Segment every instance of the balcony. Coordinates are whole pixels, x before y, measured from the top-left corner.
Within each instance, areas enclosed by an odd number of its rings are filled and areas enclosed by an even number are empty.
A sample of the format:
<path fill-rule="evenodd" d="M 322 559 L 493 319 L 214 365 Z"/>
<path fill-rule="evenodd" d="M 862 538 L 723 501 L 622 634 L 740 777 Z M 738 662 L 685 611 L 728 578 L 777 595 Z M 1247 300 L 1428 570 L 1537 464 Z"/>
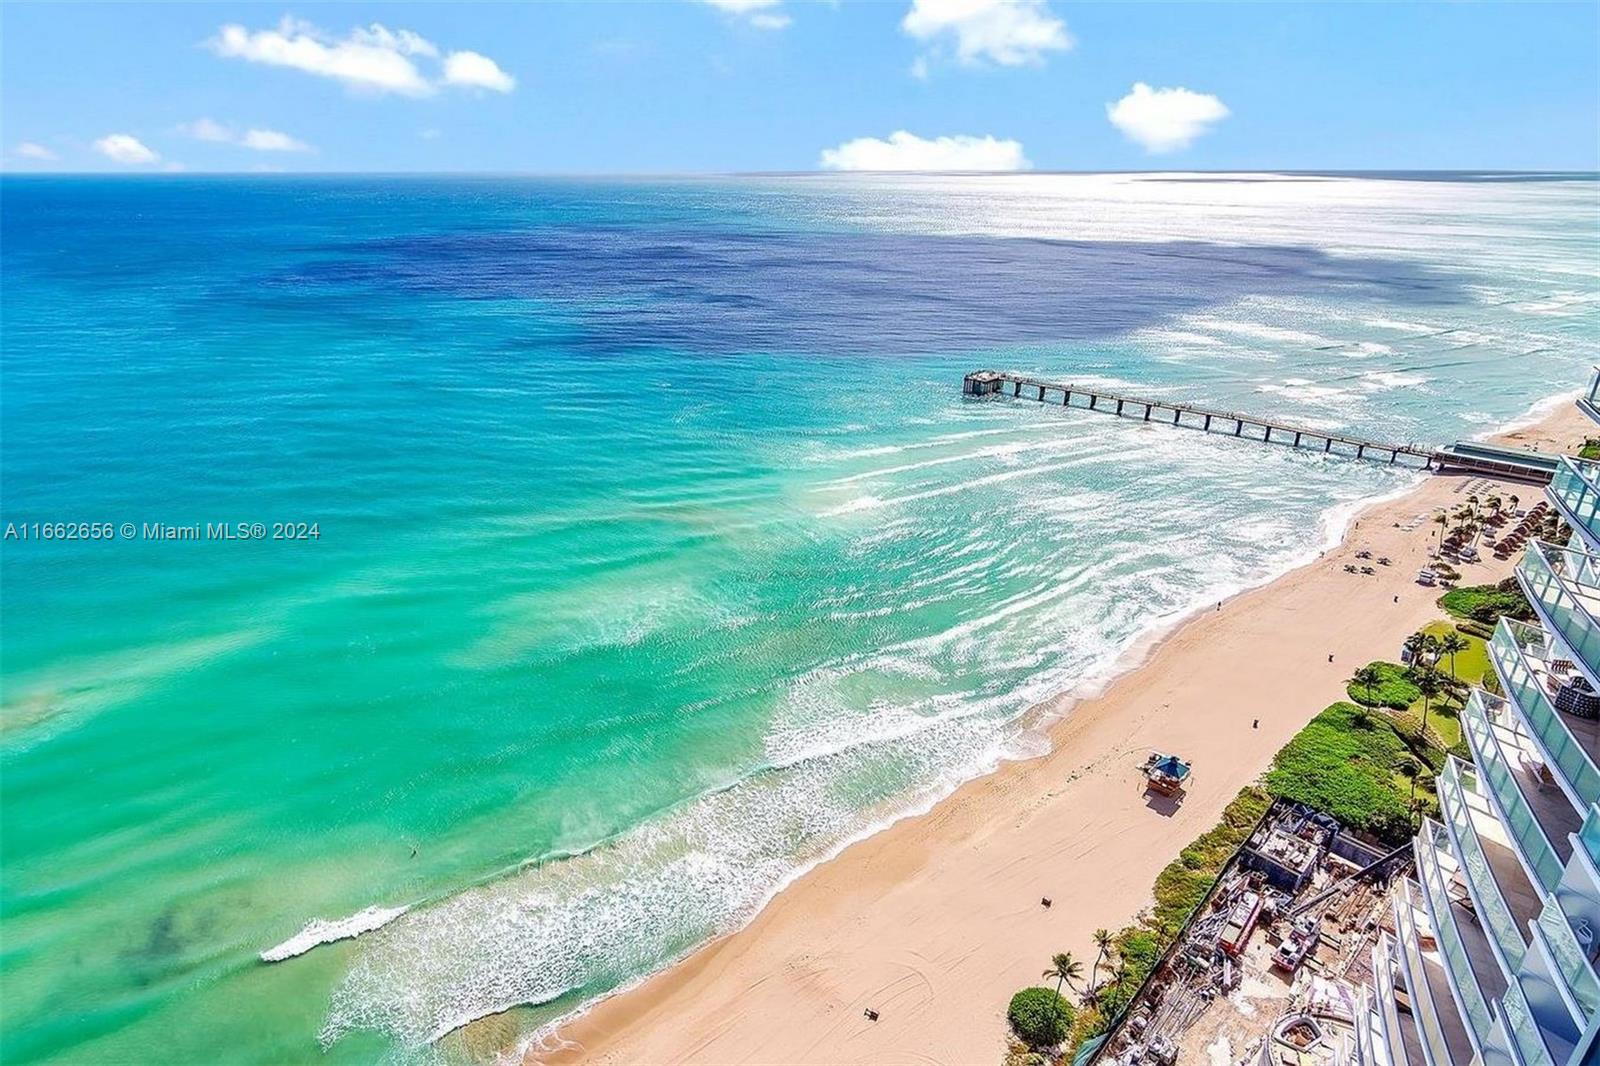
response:
<path fill-rule="evenodd" d="M 1547 493 L 1565 519 L 1577 532 L 1589 551 L 1600 551 L 1600 463 L 1569 456 L 1563 456 Z"/>
<path fill-rule="evenodd" d="M 1600 692 L 1600 623 L 1596 616 L 1600 609 L 1600 557 L 1578 550 L 1536 541 L 1530 543 L 1515 574 L 1541 621 L 1570 651 L 1575 667 L 1583 672 L 1592 687 Z"/>
<path fill-rule="evenodd" d="M 1486 1066 L 1511 1066 L 1509 1057 L 1498 1055 L 1492 1044 L 1495 1018 L 1489 1003 L 1504 992 L 1506 981 L 1493 948 L 1476 919 L 1472 901 L 1458 882 L 1457 864 L 1448 849 L 1448 838 L 1443 826 L 1427 819 L 1413 842 L 1423 899 L 1456 1007 L 1466 1026 L 1468 1037 Z"/>
<path fill-rule="evenodd" d="M 1591 809 L 1577 834 L 1577 840 L 1593 866 L 1600 870 L 1600 810 Z"/>
<path fill-rule="evenodd" d="M 1580 946 L 1566 917 L 1553 898 L 1538 917 L 1534 930 L 1562 986 L 1562 994 L 1576 1011 L 1579 1031 L 1600 1007 L 1600 979 Z"/>
<path fill-rule="evenodd" d="M 1354 1063 L 1358 1066 L 1408 1066 L 1405 1060 L 1394 1058 L 1397 1050 L 1388 1040 L 1387 1022 L 1377 1001 L 1374 988 L 1362 988 L 1354 1025 L 1356 1052 Z M 1391 997 L 1390 1010 L 1394 1010 Z M 1403 1054 L 1403 1048 L 1397 1052 Z"/>
<path fill-rule="evenodd" d="M 1393 897 L 1398 944 L 1397 957 L 1426 1058 L 1431 1066 L 1464 1066 L 1475 1061 L 1476 1050 L 1450 988 L 1443 961 L 1436 952 L 1423 950 L 1417 917 L 1426 915 L 1421 909 L 1420 890 L 1414 882 L 1404 881 Z"/>
<path fill-rule="evenodd" d="M 1500 1001 L 1501 1009 L 1517 1056 L 1525 1066 L 1557 1066 L 1534 1019 L 1528 1004 L 1519 987 L 1513 981 Z"/>
<path fill-rule="evenodd" d="M 1477 792 L 1477 782 L 1471 770 L 1451 757 L 1437 780 L 1441 813 L 1476 913 L 1496 953 L 1503 973 L 1515 973 L 1520 967 L 1527 951 L 1526 930 L 1543 903 L 1516 856 L 1489 800 Z"/>
<path fill-rule="evenodd" d="M 1587 688 L 1587 682 L 1571 663 L 1560 658 L 1545 632 L 1540 628 L 1503 617 L 1489 645 L 1495 670 L 1530 736 L 1540 749 L 1546 764 L 1554 769 L 1557 782 L 1580 811 L 1600 801 L 1600 770 L 1593 759 L 1600 748 L 1600 722 L 1557 710 Z"/>
<path fill-rule="evenodd" d="M 1600 423 L 1600 367 L 1596 367 L 1587 388 L 1577 401 L 1577 406 L 1593 421 Z"/>
<path fill-rule="evenodd" d="M 1430 1054 L 1425 1052 L 1414 1010 L 1409 1009 L 1403 1017 L 1397 1007 L 1397 992 L 1405 990 L 1398 968 L 1398 945 L 1387 933 L 1380 931 L 1372 955 L 1375 1000 L 1373 1005 L 1386 1058 L 1395 1066 L 1435 1066 Z M 1448 1062 L 1436 1066 L 1452 1066 Z M 1407 993 L 1408 1005 L 1411 996 Z"/>
<path fill-rule="evenodd" d="M 1553 841 L 1560 841 L 1560 847 L 1570 853 L 1569 835 L 1581 827 L 1582 819 L 1548 774 L 1533 741 L 1517 730 L 1518 721 L 1507 702 L 1481 691 L 1474 692 L 1462 714 L 1463 728 L 1473 753 L 1480 784 L 1484 785 L 1529 874 L 1543 895 L 1554 891 L 1561 878 L 1564 860 Z"/>

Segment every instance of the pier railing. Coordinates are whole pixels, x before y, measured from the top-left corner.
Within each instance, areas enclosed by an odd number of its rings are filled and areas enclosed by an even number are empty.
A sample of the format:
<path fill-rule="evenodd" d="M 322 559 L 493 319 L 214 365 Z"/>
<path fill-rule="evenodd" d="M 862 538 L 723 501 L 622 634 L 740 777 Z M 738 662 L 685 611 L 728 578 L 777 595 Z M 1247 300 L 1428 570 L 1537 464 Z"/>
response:
<path fill-rule="evenodd" d="M 1548 483 L 1551 473 L 1533 461 L 1521 462 L 1512 454 L 1480 454 L 1455 448 L 1437 448 L 1413 443 L 1395 444 L 1350 434 L 1302 426 L 1274 419 L 1188 403 L 1130 395 L 1101 388 L 1046 381 L 1014 373 L 986 370 L 966 374 L 962 392 L 972 397 L 1005 396 L 1071 409 L 1089 411 L 1260 442 L 1317 450 L 1322 453 L 1409 467 L 1418 470 L 1474 473 Z"/>

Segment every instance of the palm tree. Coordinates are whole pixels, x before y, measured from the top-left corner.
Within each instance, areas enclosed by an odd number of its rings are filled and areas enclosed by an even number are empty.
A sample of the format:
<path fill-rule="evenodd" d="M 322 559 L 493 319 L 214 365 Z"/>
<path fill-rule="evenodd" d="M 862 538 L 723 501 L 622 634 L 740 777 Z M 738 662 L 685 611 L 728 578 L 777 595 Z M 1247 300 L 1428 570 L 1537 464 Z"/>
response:
<path fill-rule="evenodd" d="M 1445 511 L 1441 511 L 1433 518 L 1433 522 L 1439 526 L 1439 550 L 1442 550 L 1442 542 L 1444 538 L 1445 530 L 1449 523 L 1449 517 Z"/>
<path fill-rule="evenodd" d="M 1073 959 L 1070 953 L 1058 953 L 1052 956 L 1051 967 L 1041 974 L 1044 979 L 1055 979 L 1057 983 L 1058 1009 L 1063 984 L 1075 990 L 1074 982 L 1081 978 L 1081 963 Z"/>
<path fill-rule="evenodd" d="M 1098 970 L 1103 961 L 1108 957 L 1112 946 L 1112 934 L 1106 928 L 1098 928 L 1093 935 L 1093 940 L 1098 950 L 1097 956 L 1091 969 L 1090 986 L 1097 987 Z"/>
<path fill-rule="evenodd" d="M 1127 962 L 1124 960 L 1119 962 L 1116 968 L 1106 983 L 1100 988 L 1095 1004 L 1104 1012 L 1108 998 L 1130 993 L 1137 984 Z"/>
<path fill-rule="evenodd" d="M 1422 657 L 1426 649 L 1427 635 L 1419 631 L 1414 633 L 1404 641 L 1403 646 L 1409 657 L 1409 664 L 1413 670 L 1421 670 L 1425 665 Z"/>
<path fill-rule="evenodd" d="M 1436 671 L 1429 669 L 1421 673 L 1415 682 L 1423 699 L 1424 707 L 1418 737 L 1419 743 L 1426 747 L 1426 729 L 1431 699 L 1438 696 L 1443 690 L 1444 686 Z"/>
<path fill-rule="evenodd" d="M 1518 496 L 1514 494 L 1510 494 L 1508 497 L 1509 508 L 1514 515 L 1520 505 L 1520 500 Z"/>
<path fill-rule="evenodd" d="M 1444 653 L 1449 656 L 1450 664 L 1450 675 L 1452 680 L 1459 680 L 1456 671 L 1456 653 L 1470 649 L 1471 644 L 1460 633 L 1453 630 L 1444 635 L 1439 642 L 1439 646 Z"/>
<path fill-rule="evenodd" d="M 1376 701 L 1374 695 L 1374 689 L 1383 682 L 1383 674 L 1375 664 L 1369 664 L 1354 672 L 1351 683 L 1361 686 L 1365 690 L 1368 705 L 1376 706 Z"/>

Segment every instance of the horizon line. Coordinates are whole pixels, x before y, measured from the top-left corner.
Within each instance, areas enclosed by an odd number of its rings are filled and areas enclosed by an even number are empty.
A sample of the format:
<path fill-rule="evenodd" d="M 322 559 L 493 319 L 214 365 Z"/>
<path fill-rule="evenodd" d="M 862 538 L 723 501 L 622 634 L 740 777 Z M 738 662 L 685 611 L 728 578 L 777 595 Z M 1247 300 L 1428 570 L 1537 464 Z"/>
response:
<path fill-rule="evenodd" d="M 1324 177 L 1392 175 L 1477 175 L 1600 179 L 1600 169 L 1476 167 L 1442 167 L 1300 168 L 1042 169 L 1007 171 L 961 170 L 751 170 L 572 171 L 546 170 L 183 170 L 171 171 L 0 169 L 0 177 L 83 177 L 143 179 L 179 179 L 189 177 L 293 178 L 300 177 L 476 177 L 570 179 L 667 179 L 842 177 L 858 176 L 1011 178 L 1035 176 L 1156 175 L 1188 174 L 1209 175 L 1243 174 Z"/>

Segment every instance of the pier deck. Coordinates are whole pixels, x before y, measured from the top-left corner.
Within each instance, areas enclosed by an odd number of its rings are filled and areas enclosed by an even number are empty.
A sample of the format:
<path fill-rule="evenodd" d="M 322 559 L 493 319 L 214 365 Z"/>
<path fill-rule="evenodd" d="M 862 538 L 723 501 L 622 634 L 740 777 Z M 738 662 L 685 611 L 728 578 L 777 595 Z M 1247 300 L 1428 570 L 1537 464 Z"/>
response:
<path fill-rule="evenodd" d="M 1295 448 L 1309 448 L 1328 454 L 1436 472 L 1454 471 L 1546 483 L 1553 477 L 1555 459 L 1533 451 L 1524 456 L 1510 450 L 1460 442 L 1448 448 L 1382 442 L 1350 434 L 1293 425 L 1279 420 L 1186 403 L 1135 396 L 1092 387 L 1046 381 L 1014 373 L 986 370 L 966 374 L 962 391 L 970 397 L 1006 396 L 1073 409 L 1090 411 Z"/>

